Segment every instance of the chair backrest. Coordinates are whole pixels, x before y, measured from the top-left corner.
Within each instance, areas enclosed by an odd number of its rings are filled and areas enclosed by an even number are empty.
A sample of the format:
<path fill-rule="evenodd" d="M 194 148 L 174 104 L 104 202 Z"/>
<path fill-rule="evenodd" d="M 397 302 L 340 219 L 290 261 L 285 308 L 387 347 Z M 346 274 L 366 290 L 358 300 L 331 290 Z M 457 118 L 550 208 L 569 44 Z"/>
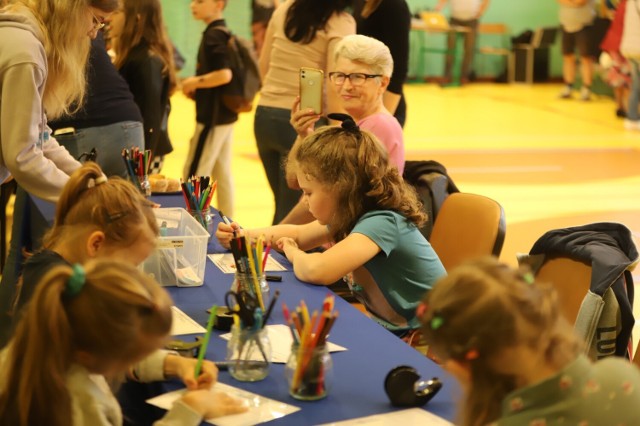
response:
<path fill-rule="evenodd" d="M 478 27 L 478 34 L 509 34 L 509 29 L 507 25 L 502 23 L 480 23 Z"/>
<path fill-rule="evenodd" d="M 561 310 L 563 314 L 570 324 L 574 324 L 576 320 L 580 307 L 590 287 L 591 277 L 591 266 L 585 263 L 565 257 L 557 257 L 548 260 L 541 266 L 536 275 L 536 280 L 542 282 L 550 283 L 556 289 Z"/>
<path fill-rule="evenodd" d="M 500 204 L 489 198 L 480 195 L 458 192 L 449 195 L 444 202 L 436 218 L 429 241 L 442 262 L 447 271 L 465 261 L 476 257 L 492 255 L 499 256 L 504 241 L 506 225 L 504 211 Z"/>
<path fill-rule="evenodd" d="M 547 28 L 539 28 L 534 32 L 531 43 L 532 47 L 537 48 L 548 47 L 555 43 L 556 36 L 558 31 L 558 27 L 549 27 Z"/>

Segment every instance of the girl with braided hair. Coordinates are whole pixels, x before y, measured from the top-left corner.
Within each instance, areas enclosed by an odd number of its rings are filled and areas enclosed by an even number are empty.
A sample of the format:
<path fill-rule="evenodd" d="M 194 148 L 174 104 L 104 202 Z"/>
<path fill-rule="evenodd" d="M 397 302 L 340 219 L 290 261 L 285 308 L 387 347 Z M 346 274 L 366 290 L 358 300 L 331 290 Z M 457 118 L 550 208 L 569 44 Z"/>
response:
<path fill-rule="evenodd" d="M 253 237 L 263 234 L 281 250 L 292 263 L 296 278 L 313 284 L 329 285 L 344 276 L 351 275 L 350 288 L 375 319 L 384 326 L 400 335 L 420 326 L 415 314 L 415 309 L 421 297 L 445 271 L 435 252 L 417 228 L 426 219 L 414 190 L 404 182 L 396 167 L 389 164 L 387 152 L 375 136 L 359 129 L 351 118 L 337 117 L 344 120 L 341 127 L 323 127 L 304 139 L 287 166 L 294 169 L 309 210 L 316 220 L 306 225 L 279 225 L 257 230 L 241 230 L 236 223 L 219 225 L 216 235 L 222 245 L 228 247 L 234 231 Z M 323 252 L 304 252 L 327 243 L 336 243 Z"/>

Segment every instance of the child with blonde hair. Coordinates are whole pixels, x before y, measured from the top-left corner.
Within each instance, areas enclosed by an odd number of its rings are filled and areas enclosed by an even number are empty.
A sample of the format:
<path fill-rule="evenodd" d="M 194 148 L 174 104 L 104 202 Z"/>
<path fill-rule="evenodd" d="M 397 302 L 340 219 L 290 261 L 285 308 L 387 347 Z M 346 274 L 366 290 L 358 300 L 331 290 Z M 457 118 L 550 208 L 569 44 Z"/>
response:
<path fill-rule="evenodd" d="M 193 364 L 180 362 L 180 358 L 158 350 L 168 337 L 172 320 L 170 297 L 155 281 L 131 264 L 109 259 L 95 259 L 83 266 L 57 266 L 49 271 L 38 286 L 12 341 L 0 354 L 0 368 L 4 372 L 0 380 L 0 419 L 3 424 L 19 426 L 36 425 L 65 426 L 69 425 L 122 426 L 122 412 L 107 382 L 127 373 L 141 381 L 162 380 L 167 375 L 194 375 Z M 214 383 L 211 376 L 199 380 L 200 389 L 188 391 L 156 425 L 198 425 L 201 419 L 240 412 L 246 409 L 240 402 L 222 394 L 212 394 L 208 388 Z"/>
<path fill-rule="evenodd" d="M 44 237 L 42 250 L 37 252 L 26 261 L 23 270 L 23 274 L 14 295 L 11 310 L 13 327 L 15 328 L 21 309 L 30 298 L 41 279 L 54 265 L 83 263 L 92 258 L 105 257 L 122 260 L 136 266 L 146 259 L 155 247 L 156 238 L 159 230 L 151 204 L 130 182 L 118 177 L 107 178 L 96 163 L 88 162 L 74 172 L 65 186 L 56 207 L 56 212 L 53 226 Z M 0 347 L 5 345 L 9 337 L 11 326 L 3 326 L 0 330 Z"/>
<path fill-rule="evenodd" d="M 460 382 L 465 393 L 460 412 L 460 424 L 467 426 L 494 424 L 500 426 L 545 425 L 601 425 L 640 424 L 640 371 L 626 360 L 610 357 L 592 364 L 582 352 L 582 346 L 565 319 L 561 316 L 555 291 L 552 286 L 536 283 L 530 270 L 515 270 L 493 258 L 486 258 L 466 263 L 449 272 L 448 276 L 438 281 L 418 308 L 418 315 L 423 325 L 422 330 L 431 351 Z"/>
<path fill-rule="evenodd" d="M 403 181 L 396 167 L 389 164 L 388 154 L 376 137 L 369 132 L 360 130 L 352 120 L 346 119 L 340 127 L 325 127 L 308 136 L 300 143 L 290 166 L 294 168 L 308 208 L 316 221 L 303 225 L 278 225 L 262 229 L 242 231 L 252 238 L 263 234 L 288 256 L 297 279 L 319 285 L 330 285 L 342 277 L 352 275 L 349 285 L 354 294 L 378 322 L 399 335 L 420 326 L 414 311 L 421 297 L 445 271 L 436 253 L 417 228 L 426 219 L 415 191 Z M 220 223 L 216 235 L 223 246 L 228 247 L 234 232 L 238 232 L 240 225 Z M 336 243 L 323 252 L 308 253 L 304 252 L 327 243 Z"/>

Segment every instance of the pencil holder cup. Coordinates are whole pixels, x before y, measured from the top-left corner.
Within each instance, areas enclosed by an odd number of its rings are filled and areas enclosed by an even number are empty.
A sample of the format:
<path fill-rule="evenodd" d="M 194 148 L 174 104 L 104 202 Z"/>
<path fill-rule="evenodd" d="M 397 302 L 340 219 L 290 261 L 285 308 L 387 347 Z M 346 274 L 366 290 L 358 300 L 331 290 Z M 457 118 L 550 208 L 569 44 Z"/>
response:
<path fill-rule="evenodd" d="M 232 334 L 227 347 L 227 360 L 230 361 L 229 367 L 229 371 L 232 377 L 239 381 L 250 382 L 262 380 L 268 375 L 271 357 L 271 345 L 266 328 L 243 328 L 235 324 L 232 328 Z"/>
<path fill-rule="evenodd" d="M 210 242 L 212 238 L 215 234 L 214 219 L 213 221 L 214 215 L 210 208 L 203 210 L 194 210 L 188 209 L 189 214 L 197 220 L 209 234 L 208 242 Z"/>
<path fill-rule="evenodd" d="M 270 301 L 270 288 L 268 283 L 264 274 L 256 274 L 256 277 L 249 273 L 244 273 L 236 272 L 231 288 L 231 291 L 238 292 L 243 290 L 253 295 L 257 295 L 256 288 L 256 278 L 260 289 L 260 294 L 262 299 L 262 303 L 261 307 L 264 312 Z"/>
<path fill-rule="evenodd" d="M 151 188 L 151 186 L 148 175 L 143 175 L 145 176 L 138 176 L 138 178 L 139 188 L 142 194 L 146 197 L 150 197 L 152 193 Z"/>
<path fill-rule="evenodd" d="M 291 353 L 285 367 L 285 376 L 288 383 L 290 395 L 294 398 L 300 400 L 311 401 L 321 399 L 327 396 L 333 381 L 333 363 L 327 345 L 323 345 L 314 347 L 304 346 L 294 343 L 292 346 Z"/>

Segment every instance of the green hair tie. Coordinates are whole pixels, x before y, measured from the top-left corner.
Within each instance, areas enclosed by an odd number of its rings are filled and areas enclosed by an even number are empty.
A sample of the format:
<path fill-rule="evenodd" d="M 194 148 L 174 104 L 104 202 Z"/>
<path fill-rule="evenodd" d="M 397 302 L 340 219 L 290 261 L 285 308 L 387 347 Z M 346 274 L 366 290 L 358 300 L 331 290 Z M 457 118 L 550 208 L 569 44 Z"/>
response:
<path fill-rule="evenodd" d="M 84 269 L 80 264 L 75 264 L 71 267 L 73 271 L 66 284 L 65 294 L 71 297 L 76 296 L 82 289 L 86 281 L 86 277 Z"/>
<path fill-rule="evenodd" d="M 525 282 L 526 283 L 530 285 L 534 284 L 535 280 L 533 273 L 529 272 L 526 272 L 522 277 Z"/>
<path fill-rule="evenodd" d="M 435 316 L 431 319 L 430 324 L 430 326 L 432 330 L 436 330 L 440 328 L 444 323 L 444 319 L 440 316 Z"/>

